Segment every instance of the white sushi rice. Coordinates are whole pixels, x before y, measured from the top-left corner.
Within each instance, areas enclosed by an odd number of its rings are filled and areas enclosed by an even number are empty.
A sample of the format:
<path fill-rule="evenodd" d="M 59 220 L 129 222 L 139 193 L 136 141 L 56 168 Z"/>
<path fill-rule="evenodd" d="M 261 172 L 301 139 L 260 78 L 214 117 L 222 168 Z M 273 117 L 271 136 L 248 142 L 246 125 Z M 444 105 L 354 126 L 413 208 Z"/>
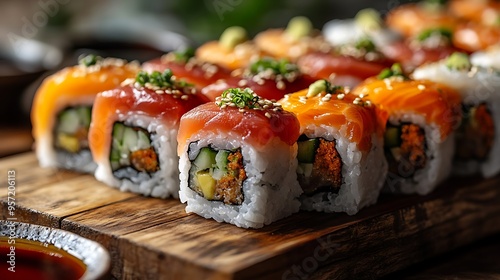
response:
<path fill-rule="evenodd" d="M 179 180 L 178 159 L 176 150 L 177 148 L 177 138 L 178 127 L 169 127 L 155 118 L 130 112 L 129 114 L 118 116 L 117 122 L 122 122 L 128 126 L 140 127 L 148 131 L 151 137 L 151 144 L 157 153 L 160 167 L 160 169 L 151 175 L 145 172 L 135 173 L 136 177 L 132 177 L 129 179 L 117 179 L 114 175 L 110 163 L 109 156 L 105 158 L 102 162 L 97 162 L 98 166 L 95 172 L 96 179 L 121 190 L 154 197 L 163 198 L 171 196 L 177 198 L 179 189 Z"/>
<path fill-rule="evenodd" d="M 483 67 L 488 68 L 494 68 L 498 70 L 500 70 L 500 48 L 499 46 L 495 46 L 483 51 L 479 51 L 472 54 L 471 55 L 470 59 L 472 64 L 474 65 Z"/>
<path fill-rule="evenodd" d="M 309 138 L 316 138 L 320 137 L 330 141 L 335 141 L 335 147 L 342 160 L 342 177 L 343 181 L 340 189 L 338 193 L 328 192 L 323 192 L 315 194 L 311 196 L 302 195 L 301 200 L 302 204 L 301 208 L 310 211 L 312 210 L 324 212 L 345 212 L 350 215 L 356 214 L 361 208 L 375 203 L 384 184 L 388 168 L 388 164 L 384 157 L 383 140 L 375 135 L 372 136 L 372 146 L 370 151 L 366 152 L 360 151 L 357 144 L 344 137 L 346 126 L 343 126 L 340 131 L 331 127 L 322 125 L 320 126 L 311 125 L 304 129 L 304 134 Z"/>
<path fill-rule="evenodd" d="M 464 105 L 477 105 L 485 102 L 491 114 L 494 121 L 494 141 L 490 152 L 486 160 L 479 162 L 475 160 L 464 162 L 457 162 L 454 166 L 454 172 L 458 175 L 465 175 L 480 171 L 485 178 L 494 176 L 500 172 L 500 141 L 500 73 L 490 68 L 476 66 L 470 71 L 457 71 L 451 70 L 446 66 L 444 61 L 427 65 L 417 68 L 413 74 L 414 79 L 427 79 L 444 84 L 458 91 L 462 96 Z"/>
<path fill-rule="evenodd" d="M 95 96 L 88 95 L 72 96 L 60 95 L 58 99 L 49 101 L 56 103 L 56 109 L 51 117 L 48 127 L 44 134 L 35 139 L 35 152 L 38 160 L 41 167 L 58 168 L 87 173 L 93 173 L 97 166 L 92 157 L 90 150 L 83 150 L 76 154 L 61 151 L 55 148 L 54 139 L 54 131 L 59 112 L 69 107 L 84 106 L 92 106 Z"/>
<path fill-rule="evenodd" d="M 188 186 L 189 172 L 191 167 L 186 144 L 186 149 L 180 156 L 180 199 L 183 203 L 187 202 L 186 212 L 193 212 L 206 218 L 211 218 L 219 222 L 227 222 L 243 228 L 259 228 L 299 211 L 300 203 L 298 199 L 302 191 L 296 178 L 296 165 L 297 145 L 290 146 L 282 142 L 277 138 L 270 141 L 265 147 L 258 149 L 241 140 L 240 136 L 221 132 L 219 133 L 201 133 L 193 135 L 188 142 L 193 143 L 189 152 L 197 154 L 200 149 L 211 145 L 216 148 L 229 150 L 241 148 L 244 167 L 247 177 L 242 186 L 244 199 L 241 205 L 227 205 L 219 201 L 209 201 L 198 194 Z"/>
<path fill-rule="evenodd" d="M 409 164 L 401 163 L 398 167 L 399 174 L 394 174 L 389 172 L 386 182 L 384 191 L 394 192 L 411 193 L 416 193 L 422 195 L 426 195 L 432 191 L 451 174 L 455 143 L 454 138 L 454 132 L 444 139 L 441 137 L 439 124 L 427 124 L 423 116 L 411 113 L 397 112 L 388 119 L 390 124 L 397 126 L 403 123 L 410 123 L 415 124 L 424 129 L 426 146 L 426 163 L 424 167 L 418 170 L 412 175 L 409 175 L 415 170 L 407 169 L 412 168 Z M 405 176 L 405 171 L 408 171 L 408 176 Z"/>

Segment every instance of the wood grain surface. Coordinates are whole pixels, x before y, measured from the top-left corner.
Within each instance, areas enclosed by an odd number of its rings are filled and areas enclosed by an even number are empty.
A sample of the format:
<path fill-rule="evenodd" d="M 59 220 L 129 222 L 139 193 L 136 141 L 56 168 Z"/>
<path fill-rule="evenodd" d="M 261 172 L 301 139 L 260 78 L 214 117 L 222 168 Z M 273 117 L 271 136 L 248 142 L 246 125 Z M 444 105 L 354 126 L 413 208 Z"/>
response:
<path fill-rule="evenodd" d="M 487 180 L 475 177 L 450 179 L 429 196 L 382 195 L 378 204 L 364 209 L 355 215 L 301 212 L 257 230 L 239 228 L 185 213 L 183 204 L 173 199 L 160 200 L 117 191 L 95 180 L 92 176 L 40 168 L 32 152 L 0 160 L 0 199 L 2 203 L 2 218 L 7 219 L 7 170 L 16 170 L 16 218 L 20 221 L 61 228 L 100 242 L 109 250 L 112 257 L 112 276 L 119 279 L 287 279 L 359 279 L 380 277 L 464 245 L 500 231 L 500 177 Z"/>

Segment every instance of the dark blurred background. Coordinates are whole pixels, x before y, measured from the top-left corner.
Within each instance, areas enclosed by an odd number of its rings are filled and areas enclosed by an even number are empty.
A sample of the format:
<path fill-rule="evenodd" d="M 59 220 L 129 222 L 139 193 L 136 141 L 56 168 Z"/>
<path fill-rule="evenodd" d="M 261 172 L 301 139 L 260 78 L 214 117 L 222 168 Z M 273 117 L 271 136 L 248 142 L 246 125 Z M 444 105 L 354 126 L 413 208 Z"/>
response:
<path fill-rule="evenodd" d="M 291 17 L 301 15 L 309 17 L 317 29 L 321 29 L 328 20 L 353 17 L 360 9 L 369 7 L 374 8 L 382 14 L 406 1 L 390 0 L 352 0 L 348 1 L 330 0 L 277 0 L 271 1 L 239 0 L 87 0 L 0 0 L 0 149 L 6 146 L 10 136 L 21 134 L 26 141 L 14 140 L 14 144 L 24 147 L 31 144 L 29 113 L 33 94 L 45 76 L 66 66 L 76 64 L 79 56 L 85 53 L 95 53 L 105 56 L 113 56 L 142 62 L 159 56 L 168 51 L 187 46 L 195 47 L 209 40 L 217 39 L 224 29 L 230 26 L 239 25 L 245 27 L 251 36 L 268 28 L 285 27 Z"/>

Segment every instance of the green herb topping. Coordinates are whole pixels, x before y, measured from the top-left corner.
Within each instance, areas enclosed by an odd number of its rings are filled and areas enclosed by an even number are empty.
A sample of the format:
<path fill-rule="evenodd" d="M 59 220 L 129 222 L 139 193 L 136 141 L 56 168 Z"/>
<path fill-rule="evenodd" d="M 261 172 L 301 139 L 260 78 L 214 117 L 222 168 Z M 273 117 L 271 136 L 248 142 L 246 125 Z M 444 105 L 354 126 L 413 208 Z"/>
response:
<path fill-rule="evenodd" d="M 452 36 L 453 34 L 451 30 L 447 28 L 435 28 L 433 29 L 429 29 L 425 30 L 418 35 L 417 38 L 418 42 L 423 42 L 431 38 L 435 38 L 436 37 L 440 38 L 449 42 L 451 42 Z"/>
<path fill-rule="evenodd" d="M 262 110 L 267 109 L 271 109 L 275 111 L 281 110 L 281 105 L 274 102 L 260 97 L 253 91 L 249 88 L 231 88 L 224 91 L 220 97 L 218 97 L 215 104 L 222 108 L 230 107 L 234 107 L 239 108 L 239 110 L 243 112 L 245 109 Z M 271 116 L 267 113 L 265 113 L 267 117 Z"/>
<path fill-rule="evenodd" d="M 341 90 L 343 94 L 344 87 L 340 86 L 334 86 L 329 82 L 327 80 L 321 79 L 323 80 L 318 80 L 310 85 L 308 89 L 308 91 L 306 97 L 311 97 L 315 96 L 324 92 L 327 94 L 335 94 L 340 93 Z"/>
<path fill-rule="evenodd" d="M 470 62 L 469 57 L 466 53 L 455 52 L 446 59 L 445 64 L 448 68 L 452 70 L 463 71 L 468 71 L 470 70 L 472 66 Z"/>
<path fill-rule="evenodd" d="M 174 58 L 175 61 L 181 63 L 186 63 L 190 60 L 189 59 L 195 56 L 195 50 L 192 48 L 186 48 L 186 49 L 173 52 Z"/>
<path fill-rule="evenodd" d="M 392 77 L 401 77 L 404 79 L 408 79 L 408 78 L 404 73 L 400 64 L 398 63 L 391 65 L 391 68 L 387 68 L 381 71 L 377 78 L 381 80 L 384 79 Z"/>
<path fill-rule="evenodd" d="M 372 40 L 371 40 L 368 38 L 362 38 L 355 43 L 355 48 L 359 50 L 366 52 L 364 53 L 372 52 L 376 51 L 376 47 Z"/>
<path fill-rule="evenodd" d="M 85 66 L 85 67 L 89 67 L 95 65 L 99 62 L 103 60 L 103 58 L 94 54 L 89 54 L 91 55 L 84 56 L 79 59 L 79 64 Z"/>
<path fill-rule="evenodd" d="M 144 71 L 140 71 L 137 75 L 135 81 L 136 85 L 142 87 L 146 87 L 154 90 L 169 89 L 177 89 L 193 87 L 193 85 L 182 80 L 177 80 L 170 69 L 167 69 L 162 73 L 158 71 L 153 71 L 152 73 L 148 73 Z"/>
<path fill-rule="evenodd" d="M 250 68 L 250 72 L 255 75 L 262 72 L 270 70 L 276 75 L 281 75 L 285 76 L 294 73 L 298 73 L 299 70 L 296 64 L 292 63 L 285 59 L 278 60 L 271 58 L 263 58 L 251 64 Z"/>

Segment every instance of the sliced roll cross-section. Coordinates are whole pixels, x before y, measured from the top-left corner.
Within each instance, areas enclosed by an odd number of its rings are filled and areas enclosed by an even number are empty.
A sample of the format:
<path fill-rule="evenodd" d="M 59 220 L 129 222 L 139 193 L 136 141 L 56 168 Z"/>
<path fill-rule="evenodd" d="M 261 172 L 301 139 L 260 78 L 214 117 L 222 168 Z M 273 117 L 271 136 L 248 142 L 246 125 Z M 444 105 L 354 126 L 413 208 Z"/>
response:
<path fill-rule="evenodd" d="M 243 162 L 243 157 L 240 148 L 233 150 L 226 150 L 222 149 L 216 150 L 210 146 L 201 148 L 195 157 L 193 153 L 189 152 L 194 158 L 190 158 L 191 166 L 189 173 L 189 187 L 208 200 L 222 201 L 226 204 L 241 205 L 244 199 L 243 192 L 243 182 L 247 177 Z"/>
<path fill-rule="evenodd" d="M 305 194 L 312 194 L 321 191 L 326 191 L 338 193 L 342 184 L 342 160 L 335 146 L 336 146 L 335 141 L 329 141 L 323 138 L 314 138 L 310 139 L 303 135 L 302 135 L 297 142 L 298 146 L 298 165 L 297 172 L 299 182 Z"/>

